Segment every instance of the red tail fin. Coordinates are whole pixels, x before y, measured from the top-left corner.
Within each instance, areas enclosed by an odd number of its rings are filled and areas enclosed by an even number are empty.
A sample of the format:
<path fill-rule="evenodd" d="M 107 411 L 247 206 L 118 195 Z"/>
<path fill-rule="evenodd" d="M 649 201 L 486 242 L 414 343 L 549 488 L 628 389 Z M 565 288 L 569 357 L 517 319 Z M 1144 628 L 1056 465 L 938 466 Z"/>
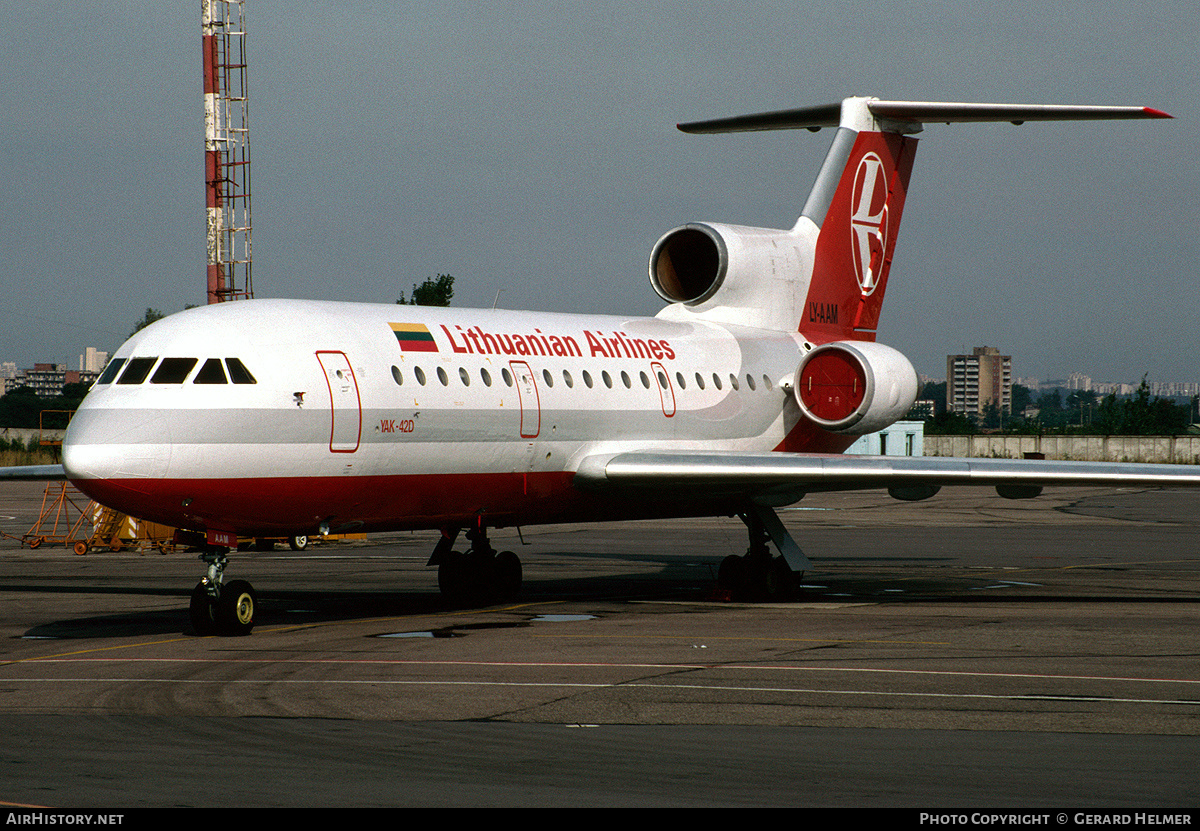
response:
<path fill-rule="evenodd" d="M 874 340 L 917 144 L 917 139 L 895 133 L 858 132 L 821 227 L 815 248 L 814 266 L 800 329 L 808 339 L 817 343 L 843 339 Z"/>

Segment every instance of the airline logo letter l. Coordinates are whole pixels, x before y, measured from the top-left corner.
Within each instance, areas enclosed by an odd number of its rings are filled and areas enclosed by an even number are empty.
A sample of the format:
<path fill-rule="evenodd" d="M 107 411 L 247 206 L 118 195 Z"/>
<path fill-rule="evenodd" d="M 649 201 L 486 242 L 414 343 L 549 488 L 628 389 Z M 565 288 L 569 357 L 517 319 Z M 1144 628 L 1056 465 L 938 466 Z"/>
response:
<path fill-rule="evenodd" d="M 855 207 L 850 220 L 852 235 L 852 253 L 857 280 L 864 296 L 872 295 L 877 285 L 878 269 L 882 263 L 886 245 L 887 221 L 887 186 L 883 162 L 877 154 L 870 152 L 863 156 L 857 167 L 852 195 L 852 201 Z"/>

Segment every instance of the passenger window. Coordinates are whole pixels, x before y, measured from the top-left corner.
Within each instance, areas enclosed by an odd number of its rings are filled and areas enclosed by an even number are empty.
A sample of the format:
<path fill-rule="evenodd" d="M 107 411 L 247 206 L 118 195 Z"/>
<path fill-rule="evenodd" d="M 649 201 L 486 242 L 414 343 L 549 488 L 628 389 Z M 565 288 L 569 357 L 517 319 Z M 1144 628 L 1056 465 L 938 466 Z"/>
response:
<path fill-rule="evenodd" d="M 416 367 L 414 371 L 415 376 L 419 384 L 423 386 L 426 384 L 426 377 L 424 371 L 420 367 Z"/>
<path fill-rule="evenodd" d="M 695 377 L 698 388 L 702 390 L 705 388 L 704 378 L 697 372 Z"/>
<path fill-rule="evenodd" d="M 486 386 L 490 387 L 492 384 L 492 379 L 490 374 L 486 368 L 481 368 L 480 373 L 482 379 Z"/>
<path fill-rule="evenodd" d="M 553 378 L 548 369 L 543 369 L 543 377 L 547 387 L 552 387 L 554 382 L 553 383 Z"/>
<path fill-rule="evenodd" d="M 114 358 L 105 369 L 97 381 L 96 384 L 111 384 L 125 362 L 125 358 Z"/>
<path fill-rule="evenodd" d="M 460 367 L 459 374 L 462 382 L 464 386 L 470 386 L 470 377 L 468 371 L 464 368 Z"/>
<path fill-rule="evenodd" d="M 222 366 L 220 359 L 213 358 L 205 361 L 193 379 L 193 384 L 227 384 L 225 372 Z"/>
<path fill-rule="evenodd" d="M 769 391 L 773 388 L 773 386 L 769 376 L 764 373 L 763 380 L 764 388 Z"/>
<path fill-rule="evenodd" d="M 511 374 L 507 368 L 502 368 L 502 377 L 506 385 L 510 387 L 513 386 L 513 379 Z"/>
<path fill-rule="evenodd" d="M 681 372 L 677 372 L 677 382 L 681 389 L 686 389 L 686 383 L 684 377 Z"/>
<path fill-rule="evenodd" d="M 568 371 L 564 369 L 563 374 L 564 381 L 568 388 L 573 388 L 573 380 L 571 376 Z"/>
<path fill-rule="evenodd" d="M 714 387 L 718 390 L 722 390 L 722 383 L 720 378 L 718 374 L 713 373 L 713 381 Z"/>
<path fill-rule="evenodd" d="M 736 375 L 730 373 L 730 382 L 731 388 L 736 392 L 739 388 L 739 383 Z"/>
<path fill-rule="evenodd" d="M 622 381 L 626 388 L 631 388 L 631 381 L 630 377 L 626 371 L 621 371 L 621 377 Z"/>
<path fill-rule="evenodd" d="M 443 367 L 438 367 L 437 370 L 438 379 L 443 386 L 448 386 L 448 376 Z"/>
<path fill-rule="evenodd" d="M 746 380 L 748 387 L 753 392 L 756 388 L 755 382 L 751 374 L 747 374 Z"/>
<path fill-rule="evenodd" d="M 613 385 L 612 379 L 609 373 L 605 370 L 606 371 L 602 371 L 602 379 L 604 383 L 607 388 L 611 389 Z"/>
<path fill-rule="evenodd" d="M 256 380 L 238 358 L 227 358 L 225 359 L 229 374 L 230 380 L 235 384 L 255 384 Z"/>
<path fill-rule="evenodd" d="M 129 360 L 124 371 L 117 383 L 120 385 L 130 385 L 141 384 L 146 378 L 157 359 L 156 357 L 142 357 L 140 358 L 133 358 Z"/>
<path fill-rule="evenodd" d="M 590 390 L 593 386 L 593 378 L 587 370 L 582 371 L 582 376 L 585 384 Z"/>
<path fill-rule="evenodd" d="M 185 379 L 197 362 L 196 358 L 164 358 L 151 378 L 151 383 L 160 384 L 182 384 Z"/>
<path fill-rule="evenodd" d="M 640 379 L 645 389 L 650 389 L 650 384 L 649 378 L 643 370 L 640 374 Z"/>
<path fill-rule="evenodd" d="M 391 368 L 392 375 L 396 384 L 401 386 L 403 383 L 402 373 L 397 366 L 393 365 Z"/>

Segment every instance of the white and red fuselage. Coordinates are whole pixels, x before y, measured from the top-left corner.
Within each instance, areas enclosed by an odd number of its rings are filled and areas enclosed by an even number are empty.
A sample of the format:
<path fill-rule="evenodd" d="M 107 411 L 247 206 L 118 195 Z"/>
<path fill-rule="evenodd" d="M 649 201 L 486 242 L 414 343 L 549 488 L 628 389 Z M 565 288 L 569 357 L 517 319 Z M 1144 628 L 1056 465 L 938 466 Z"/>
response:
<path fill-rule="evenodd" d="M 131 339 L 113 359 L 157 358 L 142 382 L 97 384 L 73 421 L 63 460 L 76 483 L 103 505 L 136 507 L 139 516 L 183 528 L 224 530 L 246 536 L 311 532 L 321 526 L 374 530 L 465 525 L 482 516 L 490 526 L 657 515 L 665 509 L 594 495 L 572 486 L 573 471 L 582 457 L 630 450 L 839 451 L 855 439 L 818 430 L 803 419 L 787 391 L 805 348 L 800 334 L 750 330 L 704 322 L 265 299 L 191 309 L 155 324 Z M 254 383 L 196 383 L 206 361 L 238 358 Z M 192 360 L 188 373 L 154 377 L 164 358 Z M 706 511 L 704 494 L 681 494 L 671 507 Z"/>

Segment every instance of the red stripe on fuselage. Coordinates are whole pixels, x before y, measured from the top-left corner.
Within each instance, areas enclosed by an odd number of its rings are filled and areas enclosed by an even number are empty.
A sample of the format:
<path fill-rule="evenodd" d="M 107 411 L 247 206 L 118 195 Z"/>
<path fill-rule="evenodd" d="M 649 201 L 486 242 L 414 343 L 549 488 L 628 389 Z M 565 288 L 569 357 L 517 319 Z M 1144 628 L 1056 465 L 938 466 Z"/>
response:
<path fill-rule="evenodd" d="M 268 536 L 312 532 L 323 523 L 369 531 L 428 529 L 474 525 L 481 517 L 488 527 L 708 515 L 728 512 L 731 508 L 704 500 L 703 494 L 682 494 L 678 500 L 650 501 L 591 494 L 573 487 L 573 472 L 515 472 L 511 473 L 328 477 L 279 477 L 244 479 L 85 479 L 73 481 L 78 488 L 99 503 L 143 519 L 194 531 L 216 526 L 244 536 Z"/>

